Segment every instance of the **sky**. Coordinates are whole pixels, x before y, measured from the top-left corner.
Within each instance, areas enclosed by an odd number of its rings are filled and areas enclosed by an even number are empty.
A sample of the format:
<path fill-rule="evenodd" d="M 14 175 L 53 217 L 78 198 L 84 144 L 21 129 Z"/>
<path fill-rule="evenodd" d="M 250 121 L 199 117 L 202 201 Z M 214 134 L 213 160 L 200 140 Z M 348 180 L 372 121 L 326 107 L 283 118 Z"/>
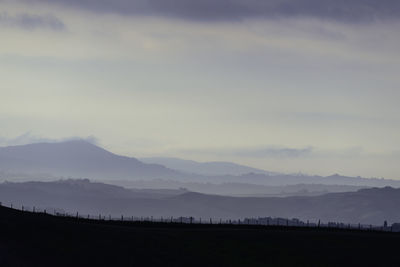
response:
<path fill-rule="evenodd" d="M 179 0 L 0 0 L 0 142 L 2 146 L 35 142 L 62 140 L 79 137 L 88 139 L 115 153 L 137 157 L 166 156 L 205 161 L 231 161 L 278 172 L 326 175 L 337 173 L 344 175 L 400 179 L 400 104 L 400 33 L 400 2 L 396 0 Z"/>

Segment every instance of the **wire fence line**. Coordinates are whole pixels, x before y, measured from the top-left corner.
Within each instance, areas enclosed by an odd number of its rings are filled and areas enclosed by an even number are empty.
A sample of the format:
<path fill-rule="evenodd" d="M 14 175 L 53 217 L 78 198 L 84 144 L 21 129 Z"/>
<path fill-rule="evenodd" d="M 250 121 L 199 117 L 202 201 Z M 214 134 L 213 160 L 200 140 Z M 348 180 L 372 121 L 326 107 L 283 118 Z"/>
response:
<path fill-rule="evenodd" d="M 83 220 L 117 222 L 122 222 L 126 223 L 130 222 L 135 223 L 163 223 L 178 224 L 217 225 L 230 225 L 234 226 L 245 225 L 251 226 L 290 227 L 316 228 L 333 229 L 342 229 L 366 231 L 396 232 L 400 232 L 400 223 L 394 223 L 389 226 L 385 220 L 383 225 L 362 224 L 360 223 L 356 224 L 352 223 L 332 222 L 313 221 L 307 220 L 306 222 L 295 218 L 291 219 L 285 218 L 267 217 L 247 218 L 241 219 L 203 218 L 200 217 L 196 218 L 191 216 L 187 217 L 181 216 L 176 217 L 172 216 L 167 217 L 141 216 L 128 216 L 121 214 L 120 216 L 99 214 L 95 215 L 76 212 L 74 213 L 64 211 L 60 209 L 50 208 L 45 209 L 33 206 L 15 205 L 12 204 L 6 205 L 0 201 L 0 206 L 7 207 L 25 212 L 36 213 L 81 220 Z"/>

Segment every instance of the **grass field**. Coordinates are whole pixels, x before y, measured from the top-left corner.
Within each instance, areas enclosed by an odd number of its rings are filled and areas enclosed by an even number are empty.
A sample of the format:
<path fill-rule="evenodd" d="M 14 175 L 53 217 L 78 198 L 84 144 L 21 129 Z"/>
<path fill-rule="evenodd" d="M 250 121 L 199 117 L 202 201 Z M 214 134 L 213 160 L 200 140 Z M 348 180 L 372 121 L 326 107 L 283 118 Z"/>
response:
<path fill-rule="evenodd" d="M 171 224 L 165 223 L 100 221 L 58 217 L 37 213 L 31 213 L 0 207 L 0 266 L 400 266 L 400 258 L 397 253 L 400 242 L 400 234 L 385 232 L 308 228 L 223 225 Z"/>

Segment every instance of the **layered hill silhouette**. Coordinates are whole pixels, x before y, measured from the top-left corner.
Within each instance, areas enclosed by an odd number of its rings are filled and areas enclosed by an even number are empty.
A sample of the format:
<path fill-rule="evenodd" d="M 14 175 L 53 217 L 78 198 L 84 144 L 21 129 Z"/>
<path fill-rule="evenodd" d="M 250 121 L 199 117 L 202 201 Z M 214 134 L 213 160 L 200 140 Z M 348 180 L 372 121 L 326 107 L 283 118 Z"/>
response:
<path fill-rule="evenodd" d="M 95 180 L 122 181 L 153 180 L 158 179 L 207 183 L 243 183 L 273 186 L 304 184 L 315 184 L 382 187 L 387 186 L 400 187 L 400 181 L 396 180 L 376 179 L 369 179 L 358 177 L 348 177 L 335 174 L 327 177 L 303 175 L 296 175 L 272 173 L 256 169 L 252 172 L 239 175 L 232 175 L 232 173 L 242 173 L 246 170 L 253 170 L 252 168 L 231 163 L 205 163 L 200 165 L 196 163 L 191 167 L 187 164 L 178 171 L 159 164 L 144 163 L 135 158 L 117 155 L 86 141 L 80 140 L 74 140 L 58 143 L 42 143 L 4 147 L 0 147 L 0 174 L 5 173 L 2 178 L 12 177 L 14 173 L 33 176 L 37 179 L 48 177 L 61 177 L 88 178 Z M 228 173 L 223 175 L 205 175 L 205 173 L 214 174 L 220 174 L 224 172 Z"/>
<path fill-rule="evenodd" d="M 311 197 L 232 197 L 202 194 L 183 190 L 135 190 L 99 183 L 92 183 L 87 180 L 65 180 L 67 181 L 47 182 L 5 183 L 0 184 L 0 200 L 4 205 L 18 207 L 32 210 L 33 206 L 53 212 L 64 212 L 96 215 L 100 214 L 107 216 L 111 215 L 119 217 L 123 215 L 130 217 L 153 216 L 157 218 L 163 217 L 165 218 L 182 216 L 199 218 L 230 219 L 241 219 L 253 217 L 270 217 L 297 218 L 303 220 L 331 222 L 357 223 L 382 225 L 384 220 L 391 223 L 400 222 L 400 214 L 398 210 L 400 203 L 400 190 L 388 187 L 384 188 L 363 189 L 356 192 L 334 193 Z"/>
<path fill-rule="evenodd" d="M 74 140 L 58 143 L 41 143 L 25 145 L 4 147 L 0 148 L 0 169 L 4 171 L 12 172 L 41 173 L 62 176 L 98 178 L 106 178 L 111 179 L 115 178 L 122 179 L 143 178 L 169 178 L 182 176 L 177 172 L 157 164 L 146 164 L 132 157 L 119 156 L 88 142 L 81 140 Z"/>
<path fill-rule="evenodd" d="M 153 180 L 147 181 L 142 180 L 138 181 L 113 182 L 123 186 L 133 188 L 137 188 L 160 189 L 160 188 L 169 189 L 184 188 L 190 191 L 208 194 L 231 196 L 250 197 L 261 197 L 274 196 L 278 197 L 291 196 L 313 196 L 336 192 L 353 192 L 361 189 L 370 188 L 365 186 L 339 185 L 334 184 L 330 185 L 324 184 L 309 184 L 269 185 L 234 182 L 211 183 L 197 182 L 187 182 L 167 180 Z"/>
<path fill-rule="evenodd" d="M 173 169 L 181 171 L 187 173 L 191 173 L 203 175 L 208 176 L 231 175 L 236 175 L 234 176 L 242 175 L 250 173 L 256 173 L 268 175 L 276 175 L 277 173 L 270 172 L 265 170 L 254 168 L 238 164 L 229 162 L 199 162 L 195 161 L 169 157 L 149 157 L 147 158 L 140 158 L 140 160 L 146 163 L 159 164 L 167 167 Z"/>

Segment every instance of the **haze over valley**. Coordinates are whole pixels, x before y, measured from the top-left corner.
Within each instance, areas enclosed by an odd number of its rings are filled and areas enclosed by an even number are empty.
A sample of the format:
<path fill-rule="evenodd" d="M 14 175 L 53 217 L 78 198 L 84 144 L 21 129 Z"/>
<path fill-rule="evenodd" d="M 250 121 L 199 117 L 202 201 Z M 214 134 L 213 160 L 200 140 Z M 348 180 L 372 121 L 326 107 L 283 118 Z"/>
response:
<path fill-rule="evenodd" d="M 385 220 L 395 222 L 399 220 L 396 210 L 400 200 L 400 190 L 389 187 L 400 188 L 400 181 L 334 175 L 326 177 L 294 174 L 279 174 L 226 162 L 201 163 L 175 159 L 145 159 L 146 163 L 135 158 L 117 155 L 84 140 L 74 140 L 58 143 L 40 143 L 0 148 L 0 166 L 2 183 L 0 187 L 1 202 L 6 205 L 22 206 L 56 212 L 78 213 L 94 215 L 128 216 L 165 218 L 182 216 L 200 218 L 240 219 L 256 217 L 268 217 L 297 218 L 303 220 L 311 220 L 340 221 L 350 223 L 378 224 Z"/>

